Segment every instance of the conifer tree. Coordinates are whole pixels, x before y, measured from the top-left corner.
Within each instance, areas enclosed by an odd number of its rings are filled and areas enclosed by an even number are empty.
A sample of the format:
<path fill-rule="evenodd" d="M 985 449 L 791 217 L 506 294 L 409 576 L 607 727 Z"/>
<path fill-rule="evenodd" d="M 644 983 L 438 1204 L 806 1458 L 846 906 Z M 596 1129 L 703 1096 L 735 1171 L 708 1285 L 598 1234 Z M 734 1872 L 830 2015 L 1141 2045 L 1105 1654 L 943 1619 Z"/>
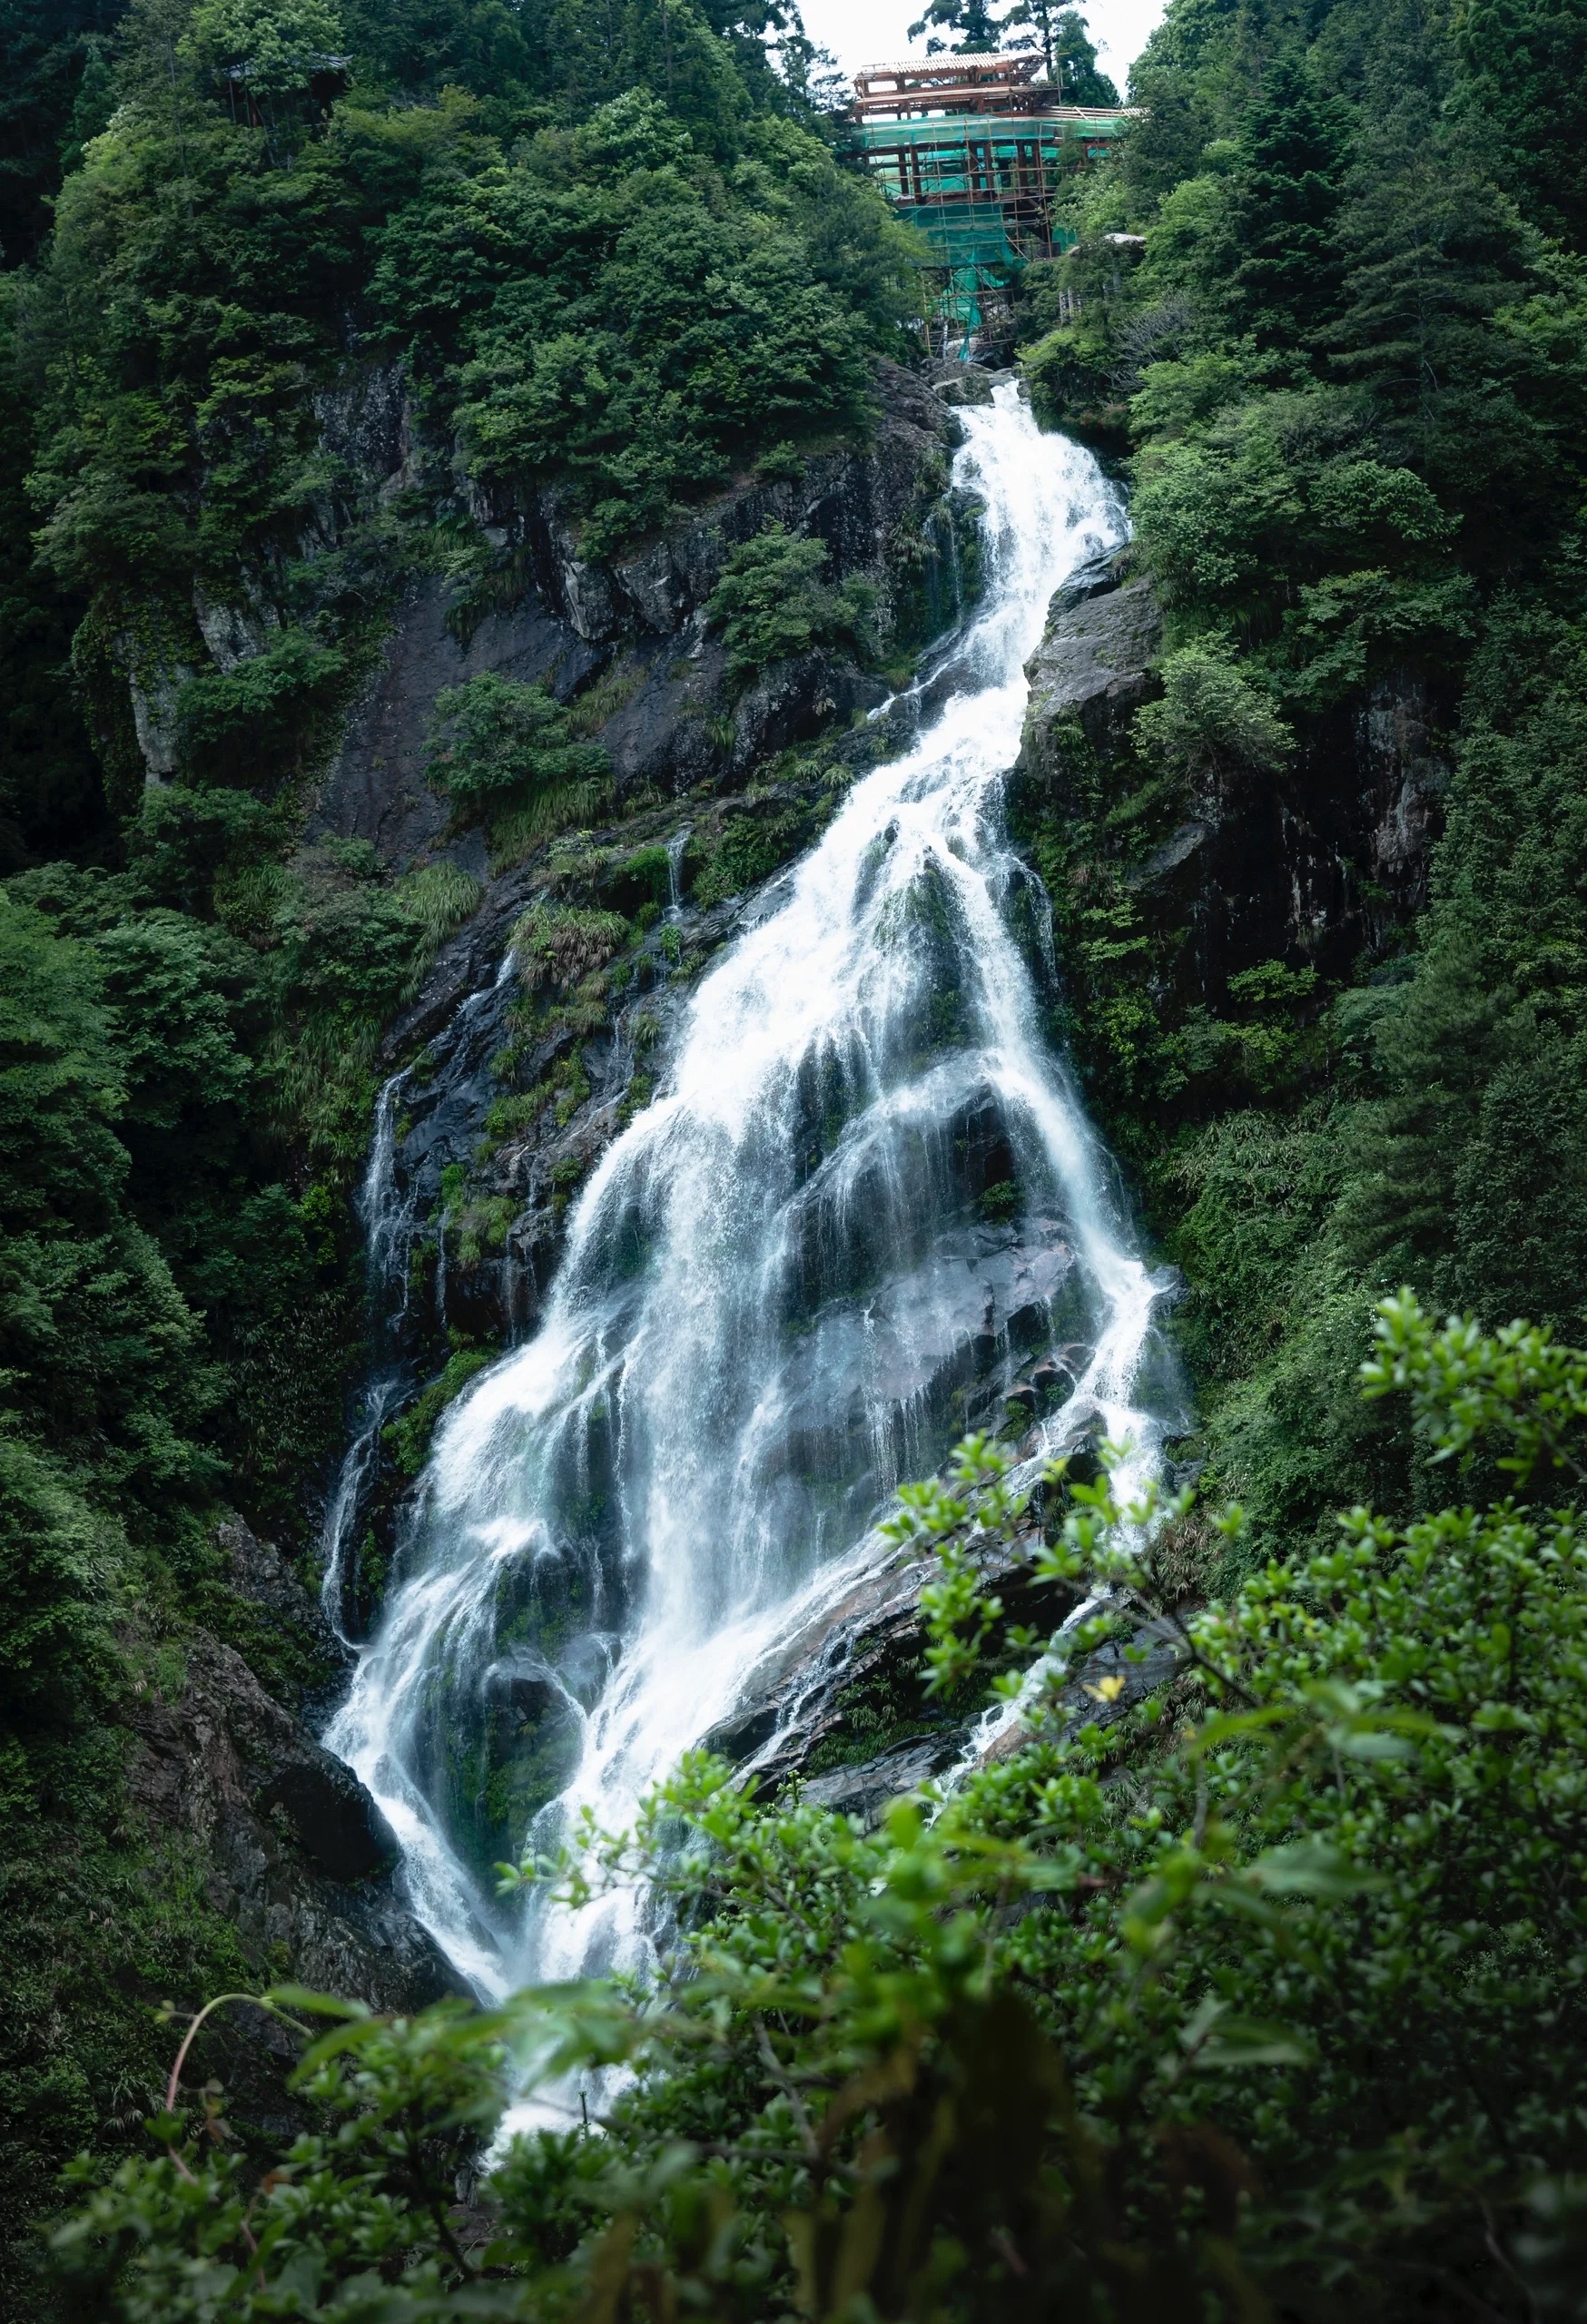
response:
<path fill-rule="evenodd" d="M 1229 216 L 1233 264 L 1228 293 L 1236 320 L 1264 346 L 1292 343 L 1323 323 L 1332 311 L 1342 274 L 1335 228 L 1346 180 L 1346 128 L 1336 108 L 1316 95 L 1300 64 L 1286 57 L 1273 66 L 1245 124 Z"/>
<path fill-rule="evenodd" d="M 921 18 L 908 28 L 912 42 L 929 31 L 928 54 L 951 47 L 955 54 L 1041 50 L 1049 79 L 1069 103 L 1109 106 L 1119 103 L 1118 87 L 1098 66 L 1096 46 L 1088 35 L 1087 19 L 1081 9 L 1056 7 L 1051 0 L 1018 0 L 1000 15 L 988 0 L 932 0 Z M 952 32 L 963 36 L 951 42 L 938 35 Z"/>
<path fill-rule="evenodd" d="M 1587 247 L 1587 0 L 1468 0 L 1455 13 L 1455 41 L 1469 77 L 1465 107 L 1494 168 L 1543 229 L 1580 248 Z"/>

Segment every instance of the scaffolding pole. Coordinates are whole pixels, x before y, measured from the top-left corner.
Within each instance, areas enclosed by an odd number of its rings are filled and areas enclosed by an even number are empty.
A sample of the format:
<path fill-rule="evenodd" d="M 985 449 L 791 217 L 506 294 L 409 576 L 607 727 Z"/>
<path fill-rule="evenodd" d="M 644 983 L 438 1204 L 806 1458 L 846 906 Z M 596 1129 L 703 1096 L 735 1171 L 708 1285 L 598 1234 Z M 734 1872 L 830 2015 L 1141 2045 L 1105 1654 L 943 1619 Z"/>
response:
<path fill-rule="evenodd" d="M 1067 178 L 1110 148 L 1133 109 L 1064 106 L 1054 89 L 1037 77 L 1038 57 L 994 56 L 932 59 L 870 69 L 854 76 L 855 102 L 842 139 L 845 150 L 866 167 L 902 217 L 924 233 L 937 259 L 934 318 L 966 345 L 981 327 L 985 296 L 1023 261 L 1057 256 L 1070 240 L 1056 218 L 1057 201 Z"/>

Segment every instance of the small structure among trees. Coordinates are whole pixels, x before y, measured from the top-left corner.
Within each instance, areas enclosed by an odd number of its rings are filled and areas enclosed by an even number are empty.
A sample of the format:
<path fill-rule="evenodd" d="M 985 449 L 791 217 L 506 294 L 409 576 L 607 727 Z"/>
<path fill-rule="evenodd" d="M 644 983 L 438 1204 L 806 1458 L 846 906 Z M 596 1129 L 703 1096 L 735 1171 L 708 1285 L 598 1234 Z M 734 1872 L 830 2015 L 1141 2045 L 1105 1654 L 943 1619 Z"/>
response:
<path fill-rule="evenodd" d="M 1131 112 L 1121 104 L 1064 103 L 1060 81 L 1049 77 L 1042 51 L 989 53 L 968 49 L 870 67 L 854 75 L 854 99 L 845 140 L 907 220 L 928 236 L 936 261 L 931 311 L 944 343 L 967 344 L 981 326 L 983 301 L 1022 260 L 1050 258 L 1064 248 L 1068 238 L 1055 213 L 1064 181 L 1088 161 L 1106 153 Z"/>

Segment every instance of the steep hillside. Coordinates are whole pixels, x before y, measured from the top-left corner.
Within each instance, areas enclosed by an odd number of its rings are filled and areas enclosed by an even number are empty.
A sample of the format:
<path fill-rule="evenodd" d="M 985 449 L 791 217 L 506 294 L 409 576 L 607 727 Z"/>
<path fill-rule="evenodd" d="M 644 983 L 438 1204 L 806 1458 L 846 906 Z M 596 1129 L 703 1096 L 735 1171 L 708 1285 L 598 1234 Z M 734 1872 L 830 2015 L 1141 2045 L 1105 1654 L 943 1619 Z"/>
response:
<path fill-rule="evenodd" d="M 1136 72 L 1150 117 L 1076 202 L 1077 251 L 1021 278 L 1025 361 L 1040 409 L 1128 458 L 1135 481 L 1136 559 L 1165 620 L 1159 700 L 1103 734 L 1054 730 L 1037 700 L 1016 814 L 1052 894 L 1070 982 L 1062 1020 L 1101 1118 L 1189 1285 L 1178 1325 L 1202 1394 L 1205 1453 L 1220 1485 L 1251 1505 L 1263 1549 L 1305 1541 L 1342 1500 L 1408 1505 L 1400 1440 L 1343 1385 L 1366 1349 L 1372 1300 L 1403 1285 L 1496 1324 L 1521 1313 L 1582 1336 L 1587 1243 L 1579 1111 L 1582 993 L 1580 507 L 1587 448 L 1587 322 L 1568 143 L 1579 95 L 1563 64 L 1581 31 L 1572 8 L 1361 8 L 1342 1 L 1305 13 L 1218 5 L 1172 8 Z"/>
<path fill-rule="evenodd" d="M 563 1681 L 586 1644 L 621 1671 L 637 1640 L 550 1577 L 468 1602 L 470 1674 L 416 1660 L 409 1687 L 477 1917 L 518 1932 L 617 1896 L 646 1956 L 586 1946 L 578 1984 L 478 2011 L 415 1905 L 414 1831 L 391 1768 L 318 1739 L 424 1540 L 432 1446 L 495 1359 L 541 1324 L 585 1187 L 660 1093 L 707 966 L 738 958 L 856 791 L 981 681 L 953 661 L 912 694 L 918 659 L 982 597 L 984 510 L 950 472 L 981 378 L 936 392 L 920 355 L 921 250 L 835 152 L 793 12 L 727 0 L 5 0 L 0 132 L 0 2297 L 24 2318 L 701 2318 L 919 2324 L 1577 2317 L 1587 2248 L 1582 1760 L 1587 1339 L 1587 175 L 1580 0 L 1173 0 L 1134 77 L 1135 125 L 1063 198 L 1073 250 L 1011 271 L 1005 356 L 1132 539 L 1078 565 L 1048 608 L 1017 762 L 902 875 L 891 800 L 853 884 L 897 1019 L 850 1010 L 878 1119 L 948 1088 L 912 1149 L 798 1209 L 862 1113 L 821 1028 L 795 1069 L 790 1375 L 886 1337 L 889 1267 L 946 1321 L 892 1366 L 927 1468 L 962 1426 L 985 1431 L 896 1502 L 861 1579 L 784 1638 L 626 1836 L 580 1827 L 548 1865 L 529 1819 L 567 1783 L 602 1696 Z M 598 1337 L 648 1262 L 642 1220 L 586 1257 L 586 1427 L 558 1483 L 592 1581 L 636 1606 Z M 768 1426 L 767 1554 L 906 1474 L 856 1400 L 844 1424 Z M 954 1083 L 974 1016 L 1073 1167 L 1041 1179 L 982 1086 Z M 942 40 L 1018 39 L 1095 71 L 1078 14 L 937 0 Z M 1111 1396 L 1150 1442 L 1109 1448 L 1101 1397 L 1052 1438 L 1131 1309 Z M 699 1400 L 700 1474 L 734 1490 L 724 1414 L 750 1375 Z M 469 1554 L 487 1565 L 498 1511 L 474 1498 Z"/>
<path fill-rule="evenodd" d="M 391 1886 L 392 1841 L 370 1803 L 342 1806 L 309 1733 L 342 1682 L 347 1650 L 319 1613 L 321 1510 L 368 1356 L 361 1233 L 351 1202 L 381 1078 L 446 1017 L 448 965 L 520 912 L 554 834 L 618 951 L 645 936 L 667 831 L 691 825 L 721 898 L 765 874 L 832 806 L 843 770 L 797 757 L 951 616 L 963 512 L 946 500 L 947 413 L 890 364 L 916 291 L 908 246 L 866 187 L 839 173 L 798 92 L 769 70 L 757 27 L 677 7 L 632 14 L 619 40 L 579 12 L 142 6 L 67 25 L 10 11 L 5 28 L 31 95 L 9 117 L 19 225 L 5 281 L 7 600 L 0 646 L 12 706 L 0 755 L 5 955 L 5 1563 L 7 2224 L 13 2278 L 32 2277 L 32 2216 L 70 2152 L 136 2138 L 168 2063 L 154 2005 L 281 1974 L 354 1986 L 380 2007 L 429 1996 L 449 1979 Z M 288 2119 L 267 2026 L 209 2036 L 254 2135 Z M 416 1358 L 411 1393 L 449 1362 L 507 1328 L 464 1287 Z M 737 615 L 707 606 L 734 557 L 749 563 Z M 540 1082 L 583 1072 L 570 1035 L 537 1063 Z M 493 1090 L 529 1129 L 528 1076 Z M 278 1545 L 239 1563 L 251 1523 Z"/>

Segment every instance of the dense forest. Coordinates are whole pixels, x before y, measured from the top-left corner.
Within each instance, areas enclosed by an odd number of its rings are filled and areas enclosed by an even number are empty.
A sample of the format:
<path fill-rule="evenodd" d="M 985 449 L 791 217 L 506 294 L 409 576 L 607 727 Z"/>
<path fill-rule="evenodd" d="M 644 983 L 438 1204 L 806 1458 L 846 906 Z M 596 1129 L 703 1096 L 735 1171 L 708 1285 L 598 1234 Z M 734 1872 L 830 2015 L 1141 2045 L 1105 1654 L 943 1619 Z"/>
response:
<path fill-rule="evenodd" d="M 1170 1330 L 1196 1410 L 1149 1511 L 1122 1514 L 1093 1466 L 1045 1481 L 1033 1512 L 1006 1485 L 1009 1448 L 974 1439 L 895 1522 L 941 1559 L 925 1598 L 931 1687 L 958 1701 L 1015 1688 L 1061 1612 L 1096 1608 L 1046 1669 L 1021 1742 L 942 1805 L 896 1807 L 878 1828 L 800 1801 L 758 1803 L 694 1759 L 574 1878 L 647 1879 L 678 1901 L 660 1985 L 391 2014 L 309 1994 L 290 1948 L 246 1945 L 202 1851 L 130 1784 L 148 1707 L 181 1687 L 201 1631 L 295 1714 L 322 1709 L 338 1677 L 312 1616 L 319 1515 L 367 1324 L 354 1199 L 394 1022 L 483 890 L 612 802 L 597 687 L 562 697 L 483 676 L 440 697 L 429 773 L 463 852 L 395 869 L 366 842 L 316 829 L 316 787 L 417 573 L 466 638 L 533 580 L 505 508 L 544 487 L 581 556 L 607 567 L 732 487 L 793 478 L 882 426 L 880 379 L 921 365 L 923 251 L 841 159 L 792 9 L 733 0 L 4 0 L 0 47 L 0 2280 L 10 2313 L 154 2319 L 1480 2317 L 1582 2314 L 1587 2115 L 1581 2063 L 1587 1541 L 1587 17 L 1580 0 L 1176 0 L 1136 67 L 1143 110 L 1065 195 L 1070 255 L 1015 270 L 997 310 L 1042 423 L 1092 445 L 1129 484 L 1130 570 L 1163 610 L 1155 682 L 1126 735 L 1070 737 L 1064 785 L 1015 778 L 1014 840 L 1045 883 L 1062 971 L 1052 1039 L 1070 1058 L 1154 1248 L 1182 1277 Z M 879 620 L 876 589 L 776 523 L 734 551 L 709 602 L 735 699 L 809 651 L 897 678 L 931 628 L 926 601 Z M 1286 894 L 1246 943 L 1238 883 L 1379 728 L 1414 731 L 1423 853 Z M 539 924 L 572 989 L 656 929 L 666 862 Z M 624 2067 L 606 2119 L 519 2140 L 488 2178 L 481 2158 L 526 2079 Z M 763 879 L 812 829 L 804 809 L 685 860 L 702 901 Z M 461 1335 L 389 1437 L 392 1472 L 411 1477 L 442 1406 L 488 1352 Z M 1001 31 L 1065 58 L 1081 102 L 1107 93 L 1075 13 L 1027 5 Z M 279 1542 L 294 1586 L 271 1606 L 235 1584 L 227 1512 Z M 382 471 L 370 379 L 399 377 L 401 458 Z M 943 37 L 1000 36 L 987 11 L 933 7 Z M 1016 1624 L 979 1552 L 1023 1561 Z M 1144 1639 L 1169 1640 L 1170 1673 L 1137 1685 Z"/>

